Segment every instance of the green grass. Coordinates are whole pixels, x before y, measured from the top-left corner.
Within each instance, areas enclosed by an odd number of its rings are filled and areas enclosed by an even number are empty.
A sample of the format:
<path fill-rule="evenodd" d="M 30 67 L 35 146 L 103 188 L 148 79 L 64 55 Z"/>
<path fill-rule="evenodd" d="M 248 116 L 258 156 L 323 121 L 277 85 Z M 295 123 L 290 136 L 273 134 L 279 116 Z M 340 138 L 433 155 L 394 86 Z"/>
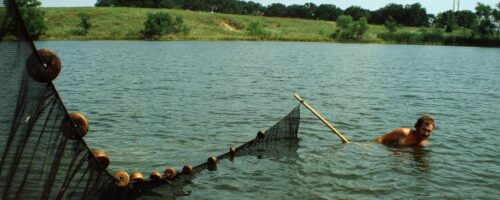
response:
<path fill-rule="evenodd" d="M 163 36 L 158 39 L 163 40 L 270 40 L 293 41 L 336 41 L 329 37 L 336 29 L 336 22 L 329 21 L 257 16 L 235 15 L 171 9 L 166 9 L 103 7 L 81 7 L 79 8 L 40 8 L 44 10 L 48 29 L 39 39 L 44 40 L 143 40 L 141 33 L 148 13 L 155 12 L 166 12 L 173 16 L 181 16 L 190 31 L 187 35 L 180 34 Z M 381 33 L 388 32 L 383 26 L 375 25 L 370 25 L 367 33 L 360 39 L 355 42 L 395 43 L 390 41 L 385 41 L 377 37 Z M 78 13 L 85 13 L 89 15 L 91 24 L 88 34 L 83 36 L 78 34 L 80 20 Z M 247 28 L 250 23 L 257 21 L 262 25 L 266 34 L 262 36 L 253 36 L 248 33 Z M 415 33 L 423 29 L 418 27 L 399 27 L 397 32 Z M 465 35 L 470 34 L 470 30 L 459 30 L 452 33 L 445 33 L 444 36 Z M 428 32 L 432 32 L 432 28 L 423 28 Z"/>
<path fill-rule="evenodd" d="M 189 35 L 170 35 L 159 38 L 165 40 L 255 40 L 260 39 L 273 40 L 326 41 L 330 40 L 329 36 L 333 31 L 335 27 L 335 22 L 282 18 L 274 18 L 258 16 L 247 16 L 191 11 L 167 9 L 125 8 L 99 8 L 89 7 L 87 8 L 42 8 L 46 14 L 45 16 L 48 28 L 45 34 L 40 39 L 45 40 L 84 40 L 107 39 L 142 39 L 141 30 L 149 12 L 166 12 L 174 16 L 181 16 L 190 30 Z M 247 32 L 246 28 L 252 21 L 258 21 L 263 24 L 264 29 L 271 34 L 265 38 L 250 36 Z M 91 27 L 88 34 L 84 36 L 77 35 L 76 32 L 80 29 L 78 25 L 80 21 L 77 13 L 87 13 L 90 17 Z"/>

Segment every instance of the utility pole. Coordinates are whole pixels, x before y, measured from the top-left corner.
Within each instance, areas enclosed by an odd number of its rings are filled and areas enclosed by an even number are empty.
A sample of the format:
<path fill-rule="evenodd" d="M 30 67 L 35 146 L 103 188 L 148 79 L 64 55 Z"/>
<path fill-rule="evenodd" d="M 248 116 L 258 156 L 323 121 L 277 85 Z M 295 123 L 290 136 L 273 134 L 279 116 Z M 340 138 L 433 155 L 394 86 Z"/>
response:
<path fill-rule="evenodd" d="M 460 10 L 460 0 L 457 0 L 457 10 L 456 21 L 457 25 L 459 25 L 459 21 L 460 13 L 459 14 Z"/>

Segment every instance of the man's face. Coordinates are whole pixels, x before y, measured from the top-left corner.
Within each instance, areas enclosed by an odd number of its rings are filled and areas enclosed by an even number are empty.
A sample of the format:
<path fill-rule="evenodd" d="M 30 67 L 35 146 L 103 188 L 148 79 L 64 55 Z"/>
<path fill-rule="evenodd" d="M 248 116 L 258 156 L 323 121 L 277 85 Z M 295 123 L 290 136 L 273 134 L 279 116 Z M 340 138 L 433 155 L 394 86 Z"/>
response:
<path fill-rule="evenodd" d="M 435 126 L 426 122 L 425 122 L 416 130 L 419 137 L 420 137 L 424 139 L 428 138 L 431 134 L 434 127 Z"/>

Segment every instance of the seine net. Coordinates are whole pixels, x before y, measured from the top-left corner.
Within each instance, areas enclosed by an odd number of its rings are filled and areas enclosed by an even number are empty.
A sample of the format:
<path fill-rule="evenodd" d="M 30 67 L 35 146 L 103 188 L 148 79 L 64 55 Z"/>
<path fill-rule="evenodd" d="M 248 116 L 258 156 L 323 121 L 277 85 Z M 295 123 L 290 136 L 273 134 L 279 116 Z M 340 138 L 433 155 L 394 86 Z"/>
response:
<path fill-rule="evenodd" d="M 51 81 L 59 74 L 52 69 L 57 65 L 58 57 L 43 50 L 37 51 L 26 30 L 14 0 L 4 0 L 0 5 L 0 163 L 0 199 L 131 199 L 139 197 L 148 191 L 157 187 L 175 187 L 178 182 L 192 178 L 193 174 L 208 168 L 213 164 L 208 161 L 192 168 L 192 173 L 178 173 L 173 180 L 160 176 L 160 179 L 148 178 L 142 181 L 132 181 L 120 186 L 121 180 L 117 179 L 106 170 L 106 162 L 98 161 L 82 138 L 86 131 L 83 131 L 81 121 L 75 121 L 67 111 Z M 300 104 L 286 116 L 269 129 L 258 133 L 257 137 L 231 151 L 218 156 L 217 160 L 250 154 L 252 151 L 268 149 L 277 143 L 286 144 L 297 142 L 297 135 L 300 118 Z"/>

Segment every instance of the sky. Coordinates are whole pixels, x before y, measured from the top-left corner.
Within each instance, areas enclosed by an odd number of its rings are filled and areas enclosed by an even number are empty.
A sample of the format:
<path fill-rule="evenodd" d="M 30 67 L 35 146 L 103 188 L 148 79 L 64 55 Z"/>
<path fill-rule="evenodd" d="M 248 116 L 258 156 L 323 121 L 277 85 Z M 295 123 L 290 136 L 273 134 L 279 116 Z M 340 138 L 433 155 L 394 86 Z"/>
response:
<path fill-rule="evenodd" d="M 272 3 L 281 3 L 286 5 L 297 4 L 303 5 L 305 3 L 311 2 L 317 5 L 324 4 L 333 4 L 343 9 L 353 5 L 368 9 L 373 11 L 390 3 L 403 4 L 401 5 L 419 3 L 426 9 L 428 13 L 436 14 L 445 11 L 453 9 L 453 0 L 251 0 L 266 6 Z M 40 0 L 43 7 L 70 7 L 93 6 L 96 2 L 96 0 Z M 456 0 L 460 2 L 460 10 L 469 10 L 473 11 L 478 1 L 479 2 L 489 5 L 493 7 L 500 2 L 500 0 Z"/>

